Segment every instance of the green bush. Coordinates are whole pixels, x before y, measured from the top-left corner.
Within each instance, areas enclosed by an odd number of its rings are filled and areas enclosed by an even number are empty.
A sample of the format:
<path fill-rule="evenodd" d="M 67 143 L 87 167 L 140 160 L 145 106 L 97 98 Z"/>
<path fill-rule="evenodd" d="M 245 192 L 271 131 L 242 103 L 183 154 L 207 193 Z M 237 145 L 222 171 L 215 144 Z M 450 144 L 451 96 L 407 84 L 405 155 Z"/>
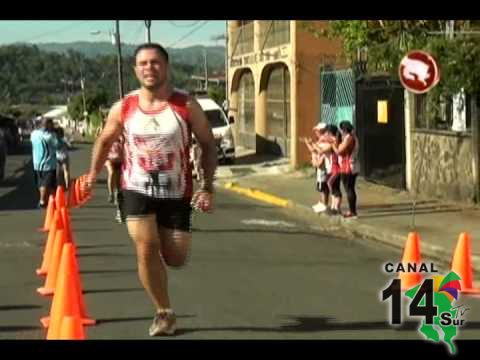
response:
<path fill-rule="evenodd" d="M 96 134 L 97 129 L 100 127 L 101 127 L 102 121 L 102 115 L 98 111 L 93 113 L 89 115 L 90 127 L 90 131 L 92 134 Z"/>
<path fill-rule="evenodd" d="M 214 100 L 218 105 L 222 106 L 222 104 L 225 99 L 225 88 L 220 86 L 210 86 L 208 89 L 208 97 Z"/>

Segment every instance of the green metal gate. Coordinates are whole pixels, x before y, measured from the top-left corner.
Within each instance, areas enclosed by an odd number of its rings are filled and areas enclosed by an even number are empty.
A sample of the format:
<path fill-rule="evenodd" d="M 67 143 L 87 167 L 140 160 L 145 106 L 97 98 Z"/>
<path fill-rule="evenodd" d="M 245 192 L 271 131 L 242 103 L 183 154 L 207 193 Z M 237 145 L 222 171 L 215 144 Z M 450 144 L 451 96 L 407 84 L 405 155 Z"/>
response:
<path fill-rule="evenodd" d="M 350 123 L 355 124 L 355 79 L 353 69 L 346 69 L 348 70 L 328 71 L 321 71 L 321 102 L 320 121 L 325 123 L 338 125 L 342 121 L 346 120 L 352 122 Z"/>

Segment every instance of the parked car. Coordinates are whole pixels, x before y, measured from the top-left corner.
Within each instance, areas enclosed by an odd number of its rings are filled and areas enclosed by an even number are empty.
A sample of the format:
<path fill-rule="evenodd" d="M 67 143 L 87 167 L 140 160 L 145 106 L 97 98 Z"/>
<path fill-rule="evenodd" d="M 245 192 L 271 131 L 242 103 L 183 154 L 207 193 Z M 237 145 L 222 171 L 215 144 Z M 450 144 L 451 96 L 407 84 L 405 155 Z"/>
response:
<path fill-rule="evenodd" d="M 202 109 L 205 113 L 211 125 L 213 134 L 216 140 L 218 159 L 223 162 L 232 164 L 235 160 L 235 147 L 232 128 L 233 121 L 229 121 L 222 108 L 213 100 L 209 98 L 198 98 L 197 100 Z"/>

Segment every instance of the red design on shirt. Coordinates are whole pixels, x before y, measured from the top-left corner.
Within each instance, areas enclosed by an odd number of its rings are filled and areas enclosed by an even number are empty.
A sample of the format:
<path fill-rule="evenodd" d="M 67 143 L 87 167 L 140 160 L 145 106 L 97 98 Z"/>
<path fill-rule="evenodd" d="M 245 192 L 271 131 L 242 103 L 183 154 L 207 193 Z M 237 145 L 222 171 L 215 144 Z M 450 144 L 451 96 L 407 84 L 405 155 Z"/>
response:
<path fill-rule="evenodd" d="M 125 149 L 125 158 L 122 179 L 122 188 L 135 191 L 156 198 L 191 198 L 193 189 L 189 156 L 189 149 L 191 138 L 191 130 L 188 120 L 189 112 L 187 106 L 188 96 L 179 92 L 175 91 L 169 99 L 154 111 L 146 111 L 140 108 L 138 91 L 125 97 L 122 103 L 122 122 L 124 127 Z"/>

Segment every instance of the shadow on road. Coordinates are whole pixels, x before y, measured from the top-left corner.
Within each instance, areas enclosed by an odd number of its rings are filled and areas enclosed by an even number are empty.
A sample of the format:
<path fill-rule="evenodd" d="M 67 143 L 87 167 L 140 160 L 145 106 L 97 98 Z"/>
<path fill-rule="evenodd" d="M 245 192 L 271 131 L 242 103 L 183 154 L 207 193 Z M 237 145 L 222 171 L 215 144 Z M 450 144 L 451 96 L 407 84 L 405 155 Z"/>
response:
<path fill-rule="evenodd" d="M 91 274 L 99 274 L 118 273 L 136 273 L 137 271 L 137 269 L 126 269 L 124 270 L 82 270 L 81 269 L 80 274 L 86 275 Z"/>
<path fill-rule="evenodd" d="M 7 159 L 7 161 L 14 170 L 10 170 L 5 180 L 0 183 L 0 188 L 11 187 L 15 188 L 11 191 L 0 195 L 0 211 L 23 210 L 31 210 L 37 208 L 38 200 L 38 194 L 35 185 L 33 170 L 33 164 L 31 156 L 27 158 L 25 155 L 31 152 L 29 144 L 24 144 L 20 154 L 11 155 Z"/>
<path fill-rule="evenodd" d="M 127 254 L 109 253 L 100 253 L 101 252 L 97 253 L 79 254 L 76 255 L 79 257 L 133 257 L 136 255 L 131 254 Z"/>
<path fill-rule="evenodd" d="M 363 322 L 340 322 L 331 317 L 303 317 L 287 316 L 294 322 L 291 324 L 283 325 L 276 327 L 262 327 L 244 326 L 222 327 L 190 328 L 184 328 L 177 330 L 176 335 L 183 335 L 195 332 L 214 331 L 235 331 L 258 332 L 264 332 L 281 333 L 285 332 L 300 333 L 305 333 L 331 331 L 351 331 L 364 330 L 368 331 L 379 330 L 410 331 L 415 331 L 421 326 L 419 322 L 409 321 L 398 327 L 394 327 L 387 322 L 383 321 Z M 480 322 L 471 322 L 462 327 L 463 330 L 468 329 L 478 329 L 480 326 Z"/>
<path fill-rule="evenodd" d="M 115 208 L 114 206 L 110 204 L 102 205 L 94 205 L 88 204 L 87 208 L 100 209 L 110 209 L 115 210 Z"/>
<path fill-rule="evenodd" d="M 96 221 L 98 222 L 102 222 L 112 220 L 112 218 L 108 218 L 90 217 L 81 217 L 75 216 L 74 221 L 75 222 L 85 221 L 92 222 Z"/>
<path fill-rule="evenodd" d="M 153 318 L 153 316 L 150 316 L 146 317 L 142 317 L 122 318 L 102 319 L 97 319 L 97 324 L 112 323 L 125 322 L 146 321 L 151 321 Z M 176 315 L 177 319 L 180 318 L 193 318 L 197 316 L 195 315 Z"/>
<path fill-rule="evenodd" d="M 113 230 L 110 228 L 87 228 L 83 229 L 79 228 L 75 228 L 75 231 L 78 232 L 110 232 Z M 112 221 L 113 223 L 113 220 Z"/>
<path fill-rule="evenodd" d="M 82 293 L 87 294 L 106 293 L 126 292 L 130 292 L 143 291 L 145 290 L 141 288 L 118 288 L 114 289 L 100 289 L 90 290 L 86 290 Z"/>
<path fill-rule="evenodd" d="M 0 307 L 0 311 L 4 311 L 21 310 L 35 309 L 42 308 L 41 306 L 35 305 L 3 305 L 1 306 Z"/>
<path fill-rule="evenodd" d="M 32 330 L 39 330 L 43 329 L 39 326 L 0 326 L 0 332 L 18 332 Z"/>
<path fill-rule="evenodd" d="M 99 245 L 79 245 L 75 247 L 78 249 L 95 249 L 101 248 L 120 247 L 129 247 L 132 245 L 126 244 L 103 244 Z"/>

